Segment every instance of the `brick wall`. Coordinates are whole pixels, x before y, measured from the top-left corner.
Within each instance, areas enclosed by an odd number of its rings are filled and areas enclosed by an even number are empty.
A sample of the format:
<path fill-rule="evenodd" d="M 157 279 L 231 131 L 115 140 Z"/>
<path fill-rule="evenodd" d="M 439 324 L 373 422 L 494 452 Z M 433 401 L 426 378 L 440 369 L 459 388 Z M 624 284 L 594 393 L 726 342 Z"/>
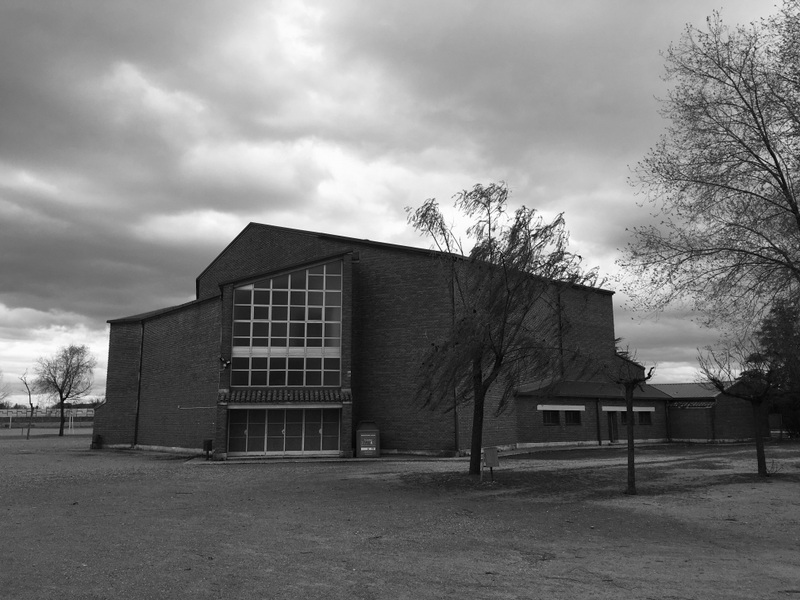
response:
<path fill-rule="evenodd" d="M 416 396 L 423 357 L 433 342 L 439 340 L 451 322 L 451 308 L 446 267 L 423 253 L 408 253 L 366 247 L 359 249 L 359 261 L 353 264 L 353 371 L 352 376 L 354 397 L 353 414 L 355 426 L 361 421 L 374 421 L 381 431 L 381 444 L 384 449 L 455 451 L 453 414 L 422 406 Z"/>
<path fill-rule="evenodd" d="M 215 438 L 215 420 L 218 386 L 220 324 L 218 300 L 210 300 L 173 311 L 145 322 L 142 387 L 139 416 L 138 444 L 145 446 L 163 446 L 202 449 L 203 439 Z"/>
<path fill-rule="evenodd" d="M 751 403 L 746 400 L 725 395 L 721 395 L 715 402 L 714 415 L 715 438 L 717 441 L 754 439 L 755 433 L 753 412 Z M 768 436 L 769 432 L 768 422 L 763 410 L 761 426 L 763 435 Z"/>
<path fill-rule="evenodd" d="M 713 418 L 713 408 L 678 408 L 672 407 L 670 410 L 670 436 L 673 441 L 714 441 Z"/>
<path fill-rule="evenodd" d="M 138 386 L 139 360 L 141 341 L 141 323 L 135 323 L 112 323 L 110 329 L 107 382 L 106 383 L 106 401 L 104 405 L 95 410 L 94 434 L 102 436 L 104 445 L 132 445 L 134 440 L 135 421 Z"/>
<path fill-rule="evenodd" d="M 103 436 L 103 443 L 109 445 L 133 445 L 200 449 L 204 439 L 214 438 L 217 389 L 217 373 L 220 367 L 219 354 L 219 301 L 212 300 L 189 305 L 140 321 L 111 323 L 106 400 L 106 405 L 96 413 L 95 433 Z M 137 398 L 138 402 L 138 435 L 137 430 Z"/>

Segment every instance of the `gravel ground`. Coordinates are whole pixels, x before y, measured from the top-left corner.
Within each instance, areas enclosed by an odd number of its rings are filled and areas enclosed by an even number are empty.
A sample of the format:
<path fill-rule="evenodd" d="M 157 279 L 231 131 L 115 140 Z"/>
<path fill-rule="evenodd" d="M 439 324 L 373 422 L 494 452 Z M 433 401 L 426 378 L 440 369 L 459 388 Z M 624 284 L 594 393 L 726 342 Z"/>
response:
<path fill-rule="evenodd" d="M 117 450 L 89 451 L 90 435 L 42 436 L 30 440 L 0 435 L 0 503 L 3 543 L 0 552 L 0 598 L 20 600 L 339 598 L 343 599 L 414 598 L 584 598 L 721 599 L 800 598 L 800 445 L 771 445 L 767 451 L 774 475 L 765 481 L 755 478 L 754 450 L 748 446 L 654 446 L 637 449 L 638 496 L 625 496 L 625 450 L 610 448 L 542 452 L 531 455 L 503 457 L 492 481 L 476 482 L 467 477 L 465 459 L 420 460 L 395 457 L 357 461 L 286 460 L 219 463 L 184 456 Z"/>

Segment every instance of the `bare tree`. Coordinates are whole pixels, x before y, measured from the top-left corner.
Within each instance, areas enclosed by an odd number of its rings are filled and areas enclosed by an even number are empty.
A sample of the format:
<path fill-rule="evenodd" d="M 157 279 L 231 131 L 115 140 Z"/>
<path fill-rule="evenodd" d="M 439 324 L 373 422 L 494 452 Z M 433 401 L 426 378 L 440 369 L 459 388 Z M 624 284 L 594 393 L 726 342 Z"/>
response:
<path fill-rule="evenodd" d="M 653 377 L 655 366 L 651 367 L 646 373 L 644 367 L 635 361 L 635 357 L 627 350 L 617 350 L 618 360 L 610 372 L 613 382 L 623 387 L 626 406 L 627 467 L 627 481 L 626 494 L 637 495 L 636 485 L 635 466 L 634 429 L 634 413 L 633 409 L 634 393 Z"/>
<path fill-rule="evenodd" d="M 754 342 L 729 342 L 719 349 L 708 349 L 699 356 L 700 369 L 705 379 L 709 382 L 720 392 L 728 396 L 748 401 L 751 405 L 757 458 L 757 471 L 759 476 L 765 477 L 769 475 L 766 464 L 764 437 L 763 433 L 767 417 L 766 412 L 767 402 L 774 389 L 775 379 L 775 372 L 768 359 Z"/>
<path fill-rule="evenodd" d="M 10 385 L 4 382 L 4 375 L 2 370 L 0 370 L 0 407 L 4 406 L 6 399 L 10 396 L 11 392 Z"/>
<path fill-rule="evenodd" d="M 35 408 L 33 402 L 33 395 L 36 391 L 33 383 L 29 382 L 27 369 L 19 378 L 22 382 L 27 391 L 29 406 L 29 418 L 26 439 L 30 439 L 30 435 L 35 412 Z"/>
<path fill-rule="evenodd" d="M 431 199 L 415 210 L 408 209 L 409 221 L 418 231 L 431 237 L 441 255 L 452 293 L 452 323 L 447 336 L 434 342 L 424 360 L 419 394 L 425 405 L 453 407 L 453 402 L 472 404 L 472 421 L 470 475 L 479 475 L 486 399 L 489 389 L 499 387 L 498 412 L 502 411 L 522 377 L 535 371 L 541 374 L 554 373 L 565 354 L 558 344 L 558 309 L 559 286 L 566 284 L 593 284 L 597 276 L 595 271 L 583 272 L 580 257 L 566 251 L 568 239 L 562 214 L 548 224 L 532 210 L 522 207 L 512 217 L 506 214 L 508 190 L 503 183 L 475 186 L 456 195 L 455 207 L 472 222 L 466 233 L 472 245 L 466 252 L 452 226 L 448 225 L 435 200 Z"/>
<path fill-rule="evenodd" d="M 786 0 L 780 13 L 747 26 L 728 27 L 717 12 L 707 20 L 706 30 L 689 25 L 678 42 L 666 51 L 666 79 L 673 87 L 661 101 L 661 114 L 670 122 L 666 133 L 635 168 L 632 182 L 652 205 L 653 223 L 633 229 L 633 237 L 619 263 L 631 272 L 629 293 L 645 308 L 658 310 L 673 302 L 686 300 L 712 324 L 753 324 L 776 298 L 796 297 L 800 291 L 800 205 L 797 198 L 800 157 L 800 4 L 797 0 Z"/>
<path fill-rule="evenodd" d="M 48 394 L 57 399 L 60 407 L 60 423 L 59 436 L 63 436 L 65 420 L 65 402 L 77 399 L 89 393 L 93 384 L 93 370 L 96 365 L 96 360 L 86 345 L 69 345 L 60 349 L 54 356 L 47 358 L 39 358 L 37 362 L 35 387 L 42 393 Z"/>

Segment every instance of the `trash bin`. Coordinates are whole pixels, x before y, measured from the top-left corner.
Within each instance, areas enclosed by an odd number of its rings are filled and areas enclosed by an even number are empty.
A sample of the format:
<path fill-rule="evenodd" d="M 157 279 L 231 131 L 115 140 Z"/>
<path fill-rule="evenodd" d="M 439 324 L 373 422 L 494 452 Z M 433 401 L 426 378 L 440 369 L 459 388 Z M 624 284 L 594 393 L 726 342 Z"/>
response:
<path fill-rule="evenodd" d="M 380 457 L 380 433 L 378 428 L 374 422 L 367 421 L 359 423 L 356 432 L 356 457 Z"/>
<path fill-rule="evenodd" d="M 499 467 L 498 447 L 485 447 L 484 450 L 484 466 L 491 468 Z"/>
<path fill-rule="evenodd" d="M 213 448 L 213 439 L 207 439 L 203 440 L 203 451 L 206 455 L 206 460 L 209 460 L 210 454 L 212 452 Z"/>

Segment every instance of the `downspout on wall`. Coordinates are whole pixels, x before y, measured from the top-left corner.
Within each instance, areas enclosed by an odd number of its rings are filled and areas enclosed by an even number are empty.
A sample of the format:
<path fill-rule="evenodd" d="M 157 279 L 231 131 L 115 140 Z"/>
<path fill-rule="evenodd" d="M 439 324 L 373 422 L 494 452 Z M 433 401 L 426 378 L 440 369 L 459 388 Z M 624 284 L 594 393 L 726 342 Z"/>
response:
<path fill-rule="evenodd" d="M 137 390 L 135 416 L 134 431 L 132 447 L 135 447 L 138 443 L 139 419 L 140 413 L 142 381 L 143 363 L 143 353 L 145 329 L 145 321 L 141 320 L 140 345 L 140 349 L 137 378 Z"/>

